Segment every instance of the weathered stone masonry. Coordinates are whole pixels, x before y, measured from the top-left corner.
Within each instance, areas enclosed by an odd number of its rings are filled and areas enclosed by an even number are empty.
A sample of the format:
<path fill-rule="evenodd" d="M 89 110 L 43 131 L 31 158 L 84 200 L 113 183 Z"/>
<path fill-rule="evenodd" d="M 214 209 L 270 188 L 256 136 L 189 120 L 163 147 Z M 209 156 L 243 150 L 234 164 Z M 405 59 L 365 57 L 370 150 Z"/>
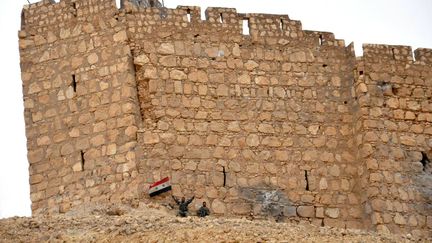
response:
<path fill-rule="evenodd" d="M 234 9 L 210 8 L 206 9 L 206 20 L 201 20 L 200 8 L 181 6 L 176 9 L 138 6 L 133 2 L 123 1 L 121 9 L 117 9 L 114 0 L 63 0 L 56 4 L 46 0 L 23 7 L 22 28 L 19 33 L 32 204 L 32 212 L 65 212 L 71 207 L 90 202 L 114 202 L 146 197 L 146 189 L 150 183 L 167 176 L 171 177 L 174 195 L 196 195 L 196 205 L 203 200 L 208 201 L 212 211 L 220 215 L 265 215 L 309 221 L 318 225 L 373 229 L 430 236 L 432 227 L 432 176 L 428 157 L 432 158 L 432 49 L 417 49 L 413 60 L 411 48 L 406 46 L 364 45 L 364 56 L 356 59 L 352 46 L 334 38 L 333 33 L 302 30 L 300 21 L 289 20 L 287 15 L 241 14 Z M 249 35 L 243 34 L 243 21 L 249 25 Z"/>

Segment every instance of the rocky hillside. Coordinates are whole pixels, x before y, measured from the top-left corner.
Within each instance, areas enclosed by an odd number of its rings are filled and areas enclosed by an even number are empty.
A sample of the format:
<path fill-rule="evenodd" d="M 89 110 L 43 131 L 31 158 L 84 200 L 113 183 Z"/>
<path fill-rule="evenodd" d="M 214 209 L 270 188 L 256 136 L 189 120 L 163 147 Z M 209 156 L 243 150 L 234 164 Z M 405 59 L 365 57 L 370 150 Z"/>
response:
<path fill-rule="evenodd" d="M 197 217 L 179 218 L 175 216 L 175 211 L 159 205 L 149 204 L 151 205 L 141 205 L 135 208 L 127 206 L 100 206 L 84 207 L 73 210 L 65 214 L 51 216 L 19 217 L 0 220 L 0 242 L 133 242 L 409 242 L 413 241 L 428 242 L 432 239 L 413 239 L 410 235 L 391 235 L 367 232 L 356 230 L 334 229 L 326 227 L 318 227 L 306 224 L 285 223 L 279 223 L 266 220 L 221 218 L 211 217 L 203 219 Z"/>

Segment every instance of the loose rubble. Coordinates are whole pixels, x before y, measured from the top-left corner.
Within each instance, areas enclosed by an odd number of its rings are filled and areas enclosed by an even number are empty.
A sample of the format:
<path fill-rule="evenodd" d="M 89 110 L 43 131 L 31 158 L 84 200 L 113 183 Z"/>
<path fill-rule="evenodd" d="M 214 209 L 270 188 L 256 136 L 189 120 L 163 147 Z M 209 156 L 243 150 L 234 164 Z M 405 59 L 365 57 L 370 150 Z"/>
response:
<path fill-rule="evenodd" d="M 193 216 L 186 218 L 177 218 L 173 209 L 155 204 L 148 204 L 133 208 L 126 206 L 84 206 L 64 214 L 29 217 L 16 217 L 0 220 L 0 242 L 127 242 L 259 242 L 410 242 L 414 241 L 427 242 L 432 239 L 415 239 L 410 236 L 394 235 L 356 230 L 329 228 L 291 222 L 278 223 L 267 220 L 258 220 L 210 217 L 200 218 Z"/>

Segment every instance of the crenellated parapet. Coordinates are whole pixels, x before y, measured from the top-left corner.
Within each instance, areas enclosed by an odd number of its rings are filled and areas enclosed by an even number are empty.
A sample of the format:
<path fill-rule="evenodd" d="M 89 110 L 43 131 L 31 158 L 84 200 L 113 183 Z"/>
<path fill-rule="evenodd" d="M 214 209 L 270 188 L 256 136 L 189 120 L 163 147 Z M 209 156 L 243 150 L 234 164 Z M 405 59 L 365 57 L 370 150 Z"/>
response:
<path fill-rule="evenodd" d="M 413 62 L 413 55 L 412 50 L 410 46 L 391 45 L 373 44 L 363 44 L 363 54 L 364 58 L 369 59 L 373 59 L 379 62 L 394 61 L 403 62 L 401 61 L 409 62 Z"/>
<path fill-rule="evenodd" d="M 58 29 L 68 25 L 71 23 L 78 22 L 88 21 L 102 15 L 108 17 L 113 16 L 117 10 L 115 0 L 62 0 L 57 3 L 52 0 L 43 0 L 43 1 L 26 5 L 22 11 L 22 17 L 21 30 L 31 30 L 40 33 L 49 30 Z"/>
<path fill-rule="evenodd" d="M 223 39 L 248 39 L 257 43 L 278 44 L 295 43 L 313 46 L 328 46 L 345 47 L 344 41 L 335 39 L 333 33 L 310 31 L 304 31 L 300 21 L 292 20 L 286 15 L 257 14 L 253 13 L 237 13 L 236 9 L 230 8 L 221 8 L 209 7 L 205 12 L 205 16 L 201 16 L 200 8 L 193 6 L 179 6 L 174 9 L 165 8 L 157 4 L 152 5 L 147 1 L 138 1 L 126 0 L 122 1 L 120 10 L 116 8 L 115 0 L 92 1 L 80 0 L 63 0 L 58 3 L 47 0 L 25 6 L 22 13 L 22 26 L 21 31 L 25 31 L 19 36 L 23 39 L 22 46 L 37 44 L 54 36 L 60 38 L 60 30 L 75 25 L 75 33 L 83 31 L 117 26 L 117 22 L 129 26 L 129 31 L 133 32 L 138 28 L 140 33 L 151 33 L 155 31 L 176 33 L 174 32 L 185 33 L 192 31 L 209 37 L 218 36 L 213 33 L 225 33 Z M 100 22 L 90 27 L 85 23 Z M 33 33 L 26 33 L 29 29 Z"/>
<path fill-rule="evenodd" d="M 289 19 L 288 15 L 281 15 L 259 14 L 246 14 L 242 17 L 249 22 L 250 33 L 256 38 L 269 37 L 284 37 L 299 38 L 303 36 L 301 24 L 299 21 L 293 21 Z"/>
<path fill-rule="evenodd" d="M 373 60 L 377 62 L 402 62 L 414 64 L 430 65 L 432 62 L 432 49 L 423 48 L 419 48 L 413 51 L 410 46 L 393 45 L 373 44 L 363 44 L 363 57 L 369 60 Z"/>
<path fill-rule="evenodd" d="M 321 46 L 328 46 L 345 47 L 345 41 L 340 39 L 336 39 L 333 33 L 328 32 L 314 31 L 304 31 L 309 38 L 312 38 L 315 44 Z"/>
<path fill-rule="evenodd" d="M 432 65 L 432 49 L 423 48 L 419 48 L 414 51 L 414 53 L 416 62 L 417 62 L 421 64 L 428 65 Z"/>
<path fill-rule="evenodd" d="M 210 7 L 206 9 L 205 14 L 205 20 L 211 23 L 218 23 L 222 25 L 230 26 L 231 24 L 235 26 L 238 24 L 238 17 L 236 9 L 232 8 L 226 8 Z"/>

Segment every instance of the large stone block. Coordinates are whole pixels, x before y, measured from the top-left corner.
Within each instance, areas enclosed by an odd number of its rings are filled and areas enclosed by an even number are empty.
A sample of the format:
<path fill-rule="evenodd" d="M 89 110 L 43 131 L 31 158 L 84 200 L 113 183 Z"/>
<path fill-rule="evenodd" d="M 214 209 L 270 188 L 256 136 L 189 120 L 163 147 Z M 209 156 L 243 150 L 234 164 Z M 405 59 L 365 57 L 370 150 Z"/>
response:
<path fill-rule="evenodd" d="M 214 199 L 211 205 L 212 212 L 214 212 L 216 214 L 225 214 L 226 210 L 225 204 L 221 201 L 219 199 L 215 199 L 215 201 Z"/>
<path fill-rule="evenodd" d="M 340 213 L 340 210 L 337 208 L 326 208 L 325 211 L 325 215 L 331 218 L 335 218 L 334 219 L 339 217 Z"/>
<path fill-rule="evenodd" d="M 297 214 L 301 217 L 311 218 L 315 216 L 315 210 L 314 206 L 298 206 L 297 209 Z"/>
<path fill-rule="evenodd" d="M 259 136 L 255 134 L 250 134 L 246 139 L 246 141 L 247 145 L 251 147 L 255 147 L 259 145 L 260 141 Z"/>
<path fill-rule="evenodd" d="M 157 50 L 159 52 L 157 53 L 164 54 L 175 54 L 175 48 L 173 44 L 171 43 L 162 43 Z"/>
<path fill-rule="evenodd" d="M 149 132 L 145 132 L 143 135 L 143 138 L 144 144 L 154 144 L 159 142 L 160 140 L 160 138 L 158 134 Z"/>

